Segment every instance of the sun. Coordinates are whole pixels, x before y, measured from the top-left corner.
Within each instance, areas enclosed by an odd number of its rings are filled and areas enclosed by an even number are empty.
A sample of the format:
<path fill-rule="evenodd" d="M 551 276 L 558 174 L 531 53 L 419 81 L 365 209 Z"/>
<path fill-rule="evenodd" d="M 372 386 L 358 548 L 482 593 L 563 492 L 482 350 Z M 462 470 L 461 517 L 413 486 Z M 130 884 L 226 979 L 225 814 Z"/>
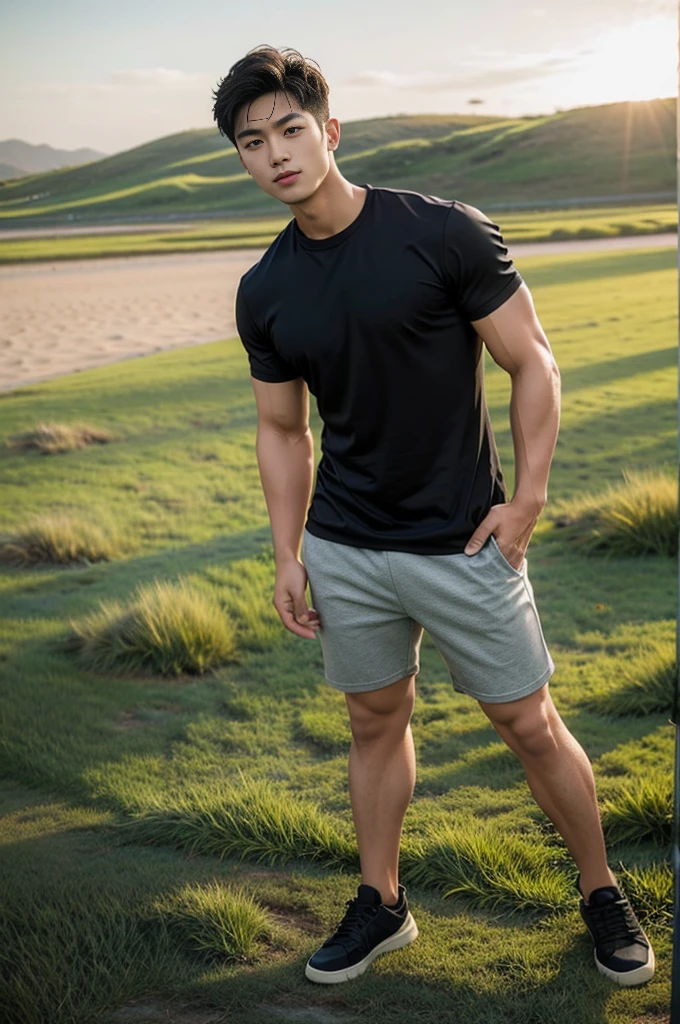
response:
<path fill-rule="evenodd" d="M 659 16 L 637 21 L 624 28 L 611 31 L 601 39 L 601 50 L 596 55 L 603 84 L 610 80 L 618 83 L 623 95 L 619 98 L 629 100 L 648 100 L 676 94 L 678 84 L 677 59 L 677 28 L 674 20 L 667 17 Z"/>
<path fill-rule="evenodd" d="M 648 100 L 678 95 L 678 63 L 677 44 L 678 28 L 675 18 L 658 15 L 636 21 L 626 26 L 614 28 L 594 38 L 575 60 L 567 83 L 567 76 L 562 76 L 564 95 L 573 104 Z"/>

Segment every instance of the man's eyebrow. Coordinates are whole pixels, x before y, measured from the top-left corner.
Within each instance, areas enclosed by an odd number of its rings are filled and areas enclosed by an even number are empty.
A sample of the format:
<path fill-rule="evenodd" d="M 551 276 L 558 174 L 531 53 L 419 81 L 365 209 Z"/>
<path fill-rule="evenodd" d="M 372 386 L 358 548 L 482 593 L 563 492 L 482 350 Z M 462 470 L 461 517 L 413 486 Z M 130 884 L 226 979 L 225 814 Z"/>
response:
<path fill-rule="evenodd" d="M 290 112 L 273 123 L 273 127 L 276 128 L 293 119 L 304 116 L 303 114 L 296 112 Z M 263 134 L 261 129 L 248 128 L 243 130 L 236 135 L 236 139 L 240 139 L 247 136 Z"/>

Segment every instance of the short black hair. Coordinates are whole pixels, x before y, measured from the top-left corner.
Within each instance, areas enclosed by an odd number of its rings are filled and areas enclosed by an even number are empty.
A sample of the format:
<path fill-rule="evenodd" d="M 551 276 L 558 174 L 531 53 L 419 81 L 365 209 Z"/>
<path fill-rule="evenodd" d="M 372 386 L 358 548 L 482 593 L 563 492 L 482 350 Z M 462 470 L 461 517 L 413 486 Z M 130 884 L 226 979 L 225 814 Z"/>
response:
<path fill-rule="evenodd" d="M 226 136 L 238 150 L 235 135 L 235 123 L 237 114 L 244 103 L 252 102 L 261 96 L 279 90 L 293 95 L 302 109 L 312 114 L 322 131 L 329 118 L 328 85 L 316 62 L 304 57 L 295 49 L 286 47 L 280 50 L 267 44 L 261 44 L 251 50 L 231 67 L 212 94 L 214 101 L 213 114 L 221 135 Z"/>

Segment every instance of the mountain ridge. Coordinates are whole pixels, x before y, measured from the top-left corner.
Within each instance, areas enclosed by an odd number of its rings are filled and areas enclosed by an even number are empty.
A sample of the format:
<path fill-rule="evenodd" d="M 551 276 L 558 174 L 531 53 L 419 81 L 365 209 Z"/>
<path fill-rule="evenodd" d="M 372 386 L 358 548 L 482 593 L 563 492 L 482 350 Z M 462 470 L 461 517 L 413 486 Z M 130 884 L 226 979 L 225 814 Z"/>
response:
<path fill-rule="evenodd" d="M 16 178 L 59 169 L 66 166 L 77 166 L 105 158 L 109 155 L 91 148 L 84 147 L 74 150 L 61 149 L 45 144 L 32 144 L 20 139 L 13 138 L 0 141 L 0 178 Z"/>

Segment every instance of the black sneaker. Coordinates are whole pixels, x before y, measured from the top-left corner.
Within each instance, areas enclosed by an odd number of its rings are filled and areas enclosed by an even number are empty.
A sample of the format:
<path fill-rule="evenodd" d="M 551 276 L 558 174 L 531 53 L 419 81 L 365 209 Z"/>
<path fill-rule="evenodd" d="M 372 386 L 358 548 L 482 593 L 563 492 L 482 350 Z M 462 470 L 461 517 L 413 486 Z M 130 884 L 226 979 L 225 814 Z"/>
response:
<path fill-rule="evenodd" d="M 628 900 L 616 885 L 595 888 L 586 903 L 580 888 L 580 875 L 576 875 L 576 886 L 581 896 L 579 907 L 581 915 L 592 935 L 595 943 L 594 956 L 596 966 L 600 972 L 621 986 L 631 986 L 649 981 L 653 976 L 655 968 L 654 951 L 648 938 L 637 920 Z"/>
<path fill-rule="evenodd" d="M 381 902 L 381 893 L 371 885 L 359 884 L 357 896 L 346 901 L 347 910 L 338 928 L 311 957 L 306 965 L 305 974 L 309 980 L 321 983 L 337 983 L 352 979 L 363 973 L 369 965 L 379 954 L 397 949 L 413 941 L 418 936 L 418 928 L 408 908 L 404 886 L 398 885 L 399 899 L 396 909 L 392 909 Z"/>

